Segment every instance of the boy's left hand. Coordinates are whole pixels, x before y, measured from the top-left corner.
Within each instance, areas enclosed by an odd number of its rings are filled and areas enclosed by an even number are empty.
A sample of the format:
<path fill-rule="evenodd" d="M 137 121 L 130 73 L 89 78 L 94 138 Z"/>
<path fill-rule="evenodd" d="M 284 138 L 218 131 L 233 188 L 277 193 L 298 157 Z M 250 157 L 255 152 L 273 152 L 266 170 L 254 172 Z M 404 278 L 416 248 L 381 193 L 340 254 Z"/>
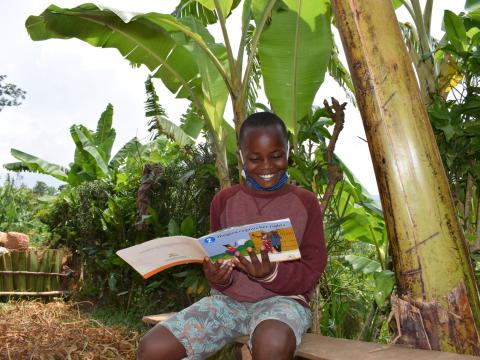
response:
<path fill-rule="evenodd" d="M 273 270 L 273 266 L 269 259 L 268 252 L 263 245 L 260 250 L 261 258 L 261 262 L 251 247 L 247 249 L 250 258 L 249 262 L 238 250 L 235 255 L 234 262 L 234 266 L 238 268 L 246 273 L 250 276 L 256 278 L 262 278 L 268 276 Z"/>

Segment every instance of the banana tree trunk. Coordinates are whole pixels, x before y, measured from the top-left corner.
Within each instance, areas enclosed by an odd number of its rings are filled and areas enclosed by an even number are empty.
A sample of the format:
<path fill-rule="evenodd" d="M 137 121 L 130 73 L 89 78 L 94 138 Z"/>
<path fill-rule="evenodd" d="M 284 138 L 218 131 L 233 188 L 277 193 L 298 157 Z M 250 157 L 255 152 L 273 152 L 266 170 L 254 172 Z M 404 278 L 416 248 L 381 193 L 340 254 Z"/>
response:
<path fill-rule="evenodd" d="M 390 0 L 332 0 L 332 5 L 352 76 L 373 162 L 391 246 L 398 288 L 398 297 L 393 297 L 392 308 L 396 319 L 397 333 L 396 341 L 406 343 L 423 348 L 480 355 L 480 344 L 478 331 L 480 324 L 480 312 L 478 292 L 465 240 L 456 216 L 447 180 L 433 133 L 410 60 L 402 38 Z"/>

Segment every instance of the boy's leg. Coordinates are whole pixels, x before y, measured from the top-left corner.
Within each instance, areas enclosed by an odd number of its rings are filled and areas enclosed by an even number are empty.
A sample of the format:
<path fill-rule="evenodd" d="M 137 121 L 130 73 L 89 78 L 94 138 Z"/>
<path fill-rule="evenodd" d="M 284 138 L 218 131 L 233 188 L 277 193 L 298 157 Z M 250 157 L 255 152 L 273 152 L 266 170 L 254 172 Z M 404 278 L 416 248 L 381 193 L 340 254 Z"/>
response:
<path fill-rule="evenodd" d="M 177 360 L 185 358 L 187 355 L 184 347 L 180 341 L 166 328 L 160 325 L 158 325 L 151 329 L 142 337 L 137 350 L 137 360 Z"/>
<path fill-rule="evenodd" d="M 252 353 L 253 359 L 258 360 L 272 359 L 273 360 L 291 360 L 294 356 L 296 348 L 296 339 L 293 331 L 290 326 L 281 321 L 275 320 L 264 320 L 256 327 L 252 336 Z"/>
<path fill-rule="evenodd" d="M 190 359 L 202 359 L 214 353 L 238 336 L 248 334 L 248 325 L 249 313 L 242 304 L 224 295 L 215 295 L 204 298 L 158 325 L 145 335 L 150 351 L 156 351 L 157 347 L 168 348 L 177 355 L 178 343 L 183 347 L 184 353 Z M 147 356 L 139 359 L 151 360 Z M 164 359 L 159 356 L 151 359 Z M 139 347 L 139 354 L 143 348 Z M 154 347 L 154 343 L 160 344 Z M 169 356 L 164 358 L 173 358 Z"/>
<path fill-rule="evenodd" d="M 311 313 L 309 309 L 290 298 L 278 296 L 252 304 L 252 318 L 250 323 L 251 335 L 250 343 L 254 359 L 292 359 L 296 349 L 300 343 L 302 336 L 310 326 L 311 320 Z"/>

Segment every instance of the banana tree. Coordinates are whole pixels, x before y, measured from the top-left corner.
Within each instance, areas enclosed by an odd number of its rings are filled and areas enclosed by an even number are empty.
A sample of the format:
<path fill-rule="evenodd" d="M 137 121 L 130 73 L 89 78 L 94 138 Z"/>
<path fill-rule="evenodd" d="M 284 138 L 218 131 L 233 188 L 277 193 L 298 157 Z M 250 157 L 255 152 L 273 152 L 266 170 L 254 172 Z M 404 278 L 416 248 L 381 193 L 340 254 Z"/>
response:
<path fill-rule="evenodd" d="M 397 341 L 409 343 L 418 347 L 480 355 L 480 305 L 477 287 L 463 233 L 456 217 L 452 199 L 432 130 L 407 51 L 404 44 L 391 2 L 387 0 L 333 0 L 332 5 L 356 90 L 356 96 L 364 124 L 381 198 L 393 259 L 399 297 L 392 297 L 392 305 L 398 331 Z"/>
<path fill-rule="evenodd" d="M 24 171 L 36 172 L 54 177 L 59 180 L 67 183 L 71 185 L 77 185 L 83 182 L 110 177 L 114 177 L 119 168 L 129 156 L 134 155 L 142 145 L 135 137 L 129 141 L 112 157 L 111 151 L 116 135 L 115 131 L 112 127 L 113 106 L 110 103 L 102 114 L 97 124 L 96 131 L 92 131 L 81 125 L 75 125 L 71 126 L 70 131 L 72 138 L 75 143 L 74 161 L 68 168 L 46 161 L 35 156 L 16 149 L 11 149 L 11 154 L 20 161 L 3 165 L 7 170 L 19 172 Z"/>
<path fill-rule="evenodd" d="M 194 107 L 203 117 L 213 142 L 217 157 L 217 171 L 222 187 L 230 185 L 225 152 L 227 132 L 224 120 L 224 109 L 229 95 L 232 103 L 236 134 L 247 112 L 248 97 L 256 93 L 252 85 L 258 82 L 258 58 L 264 79 L 266 94 L 274 109 L 286 122 L 289 128 L 295 133 L 296 122 L 308 112 L 326 70 L 331 51 L 330 12 L 327 0 L 286 0 L 281 2 L 274 0 L 245 0 L 243 5 L 242 28 L 239 47 L 235 58 L 226 24 L 227 17 L 239 2 L 230 0 L 199 0 L 195 10 L 182 0 L 174 16 L 165 14 L 151 13 L 138 15 L 131 18 L 120 12 L 87 4 L 71 9 L 63 9 L 53 5 L 48 8 L 39 16 L 30 16 L 26 23 L 27 29 L 33 40 L 43 40 L 51 38 L 78 38 L 94 46 L 116 48 L 129 62 L 147 65 L 154 78 L 159 78 L 169 90 L 178 97 L 190 99 Z M 217 44 L 206 28 L 206 24 L 218 20 L 225 44 Z"/>

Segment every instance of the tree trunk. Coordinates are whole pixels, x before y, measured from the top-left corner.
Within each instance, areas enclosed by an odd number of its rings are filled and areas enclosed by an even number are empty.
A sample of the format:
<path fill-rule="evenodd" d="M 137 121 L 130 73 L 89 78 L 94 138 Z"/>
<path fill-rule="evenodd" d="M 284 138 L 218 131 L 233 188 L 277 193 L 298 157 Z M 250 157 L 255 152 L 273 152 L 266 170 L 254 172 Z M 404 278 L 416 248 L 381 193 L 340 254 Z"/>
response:
<path fill-rule="evenodd" d="M 215 162 L 216 174 L 220 184 L 221 189 L 227 188 L 231 186 L 231 182 L 229 173 L 227 156 L 226 151 L 226 143 L 223 138 L 219 141 L 214 143 L 215 152 L 216 157 Z M 226 136 L 223 133 L 222 136 Z"/>
<path fill-rule="evenodd" d="M 429 349 L 480 355 L 480 344 L 478 330 L 480 323 L 480 312 L 478 292 L 464 236 L 456 217 L 452 198 L 433 133 L 406 48 L 390 0 L 333 0 L 332 5 L 354 83 L 357 101 L 361 112 L 380 193 L 393 259 L 397 281 L 398 301 L 392 303 L 398 331 L 397 341 Z M 420 333 L 425 333 L 425 341 L 418 341 Z"/>

